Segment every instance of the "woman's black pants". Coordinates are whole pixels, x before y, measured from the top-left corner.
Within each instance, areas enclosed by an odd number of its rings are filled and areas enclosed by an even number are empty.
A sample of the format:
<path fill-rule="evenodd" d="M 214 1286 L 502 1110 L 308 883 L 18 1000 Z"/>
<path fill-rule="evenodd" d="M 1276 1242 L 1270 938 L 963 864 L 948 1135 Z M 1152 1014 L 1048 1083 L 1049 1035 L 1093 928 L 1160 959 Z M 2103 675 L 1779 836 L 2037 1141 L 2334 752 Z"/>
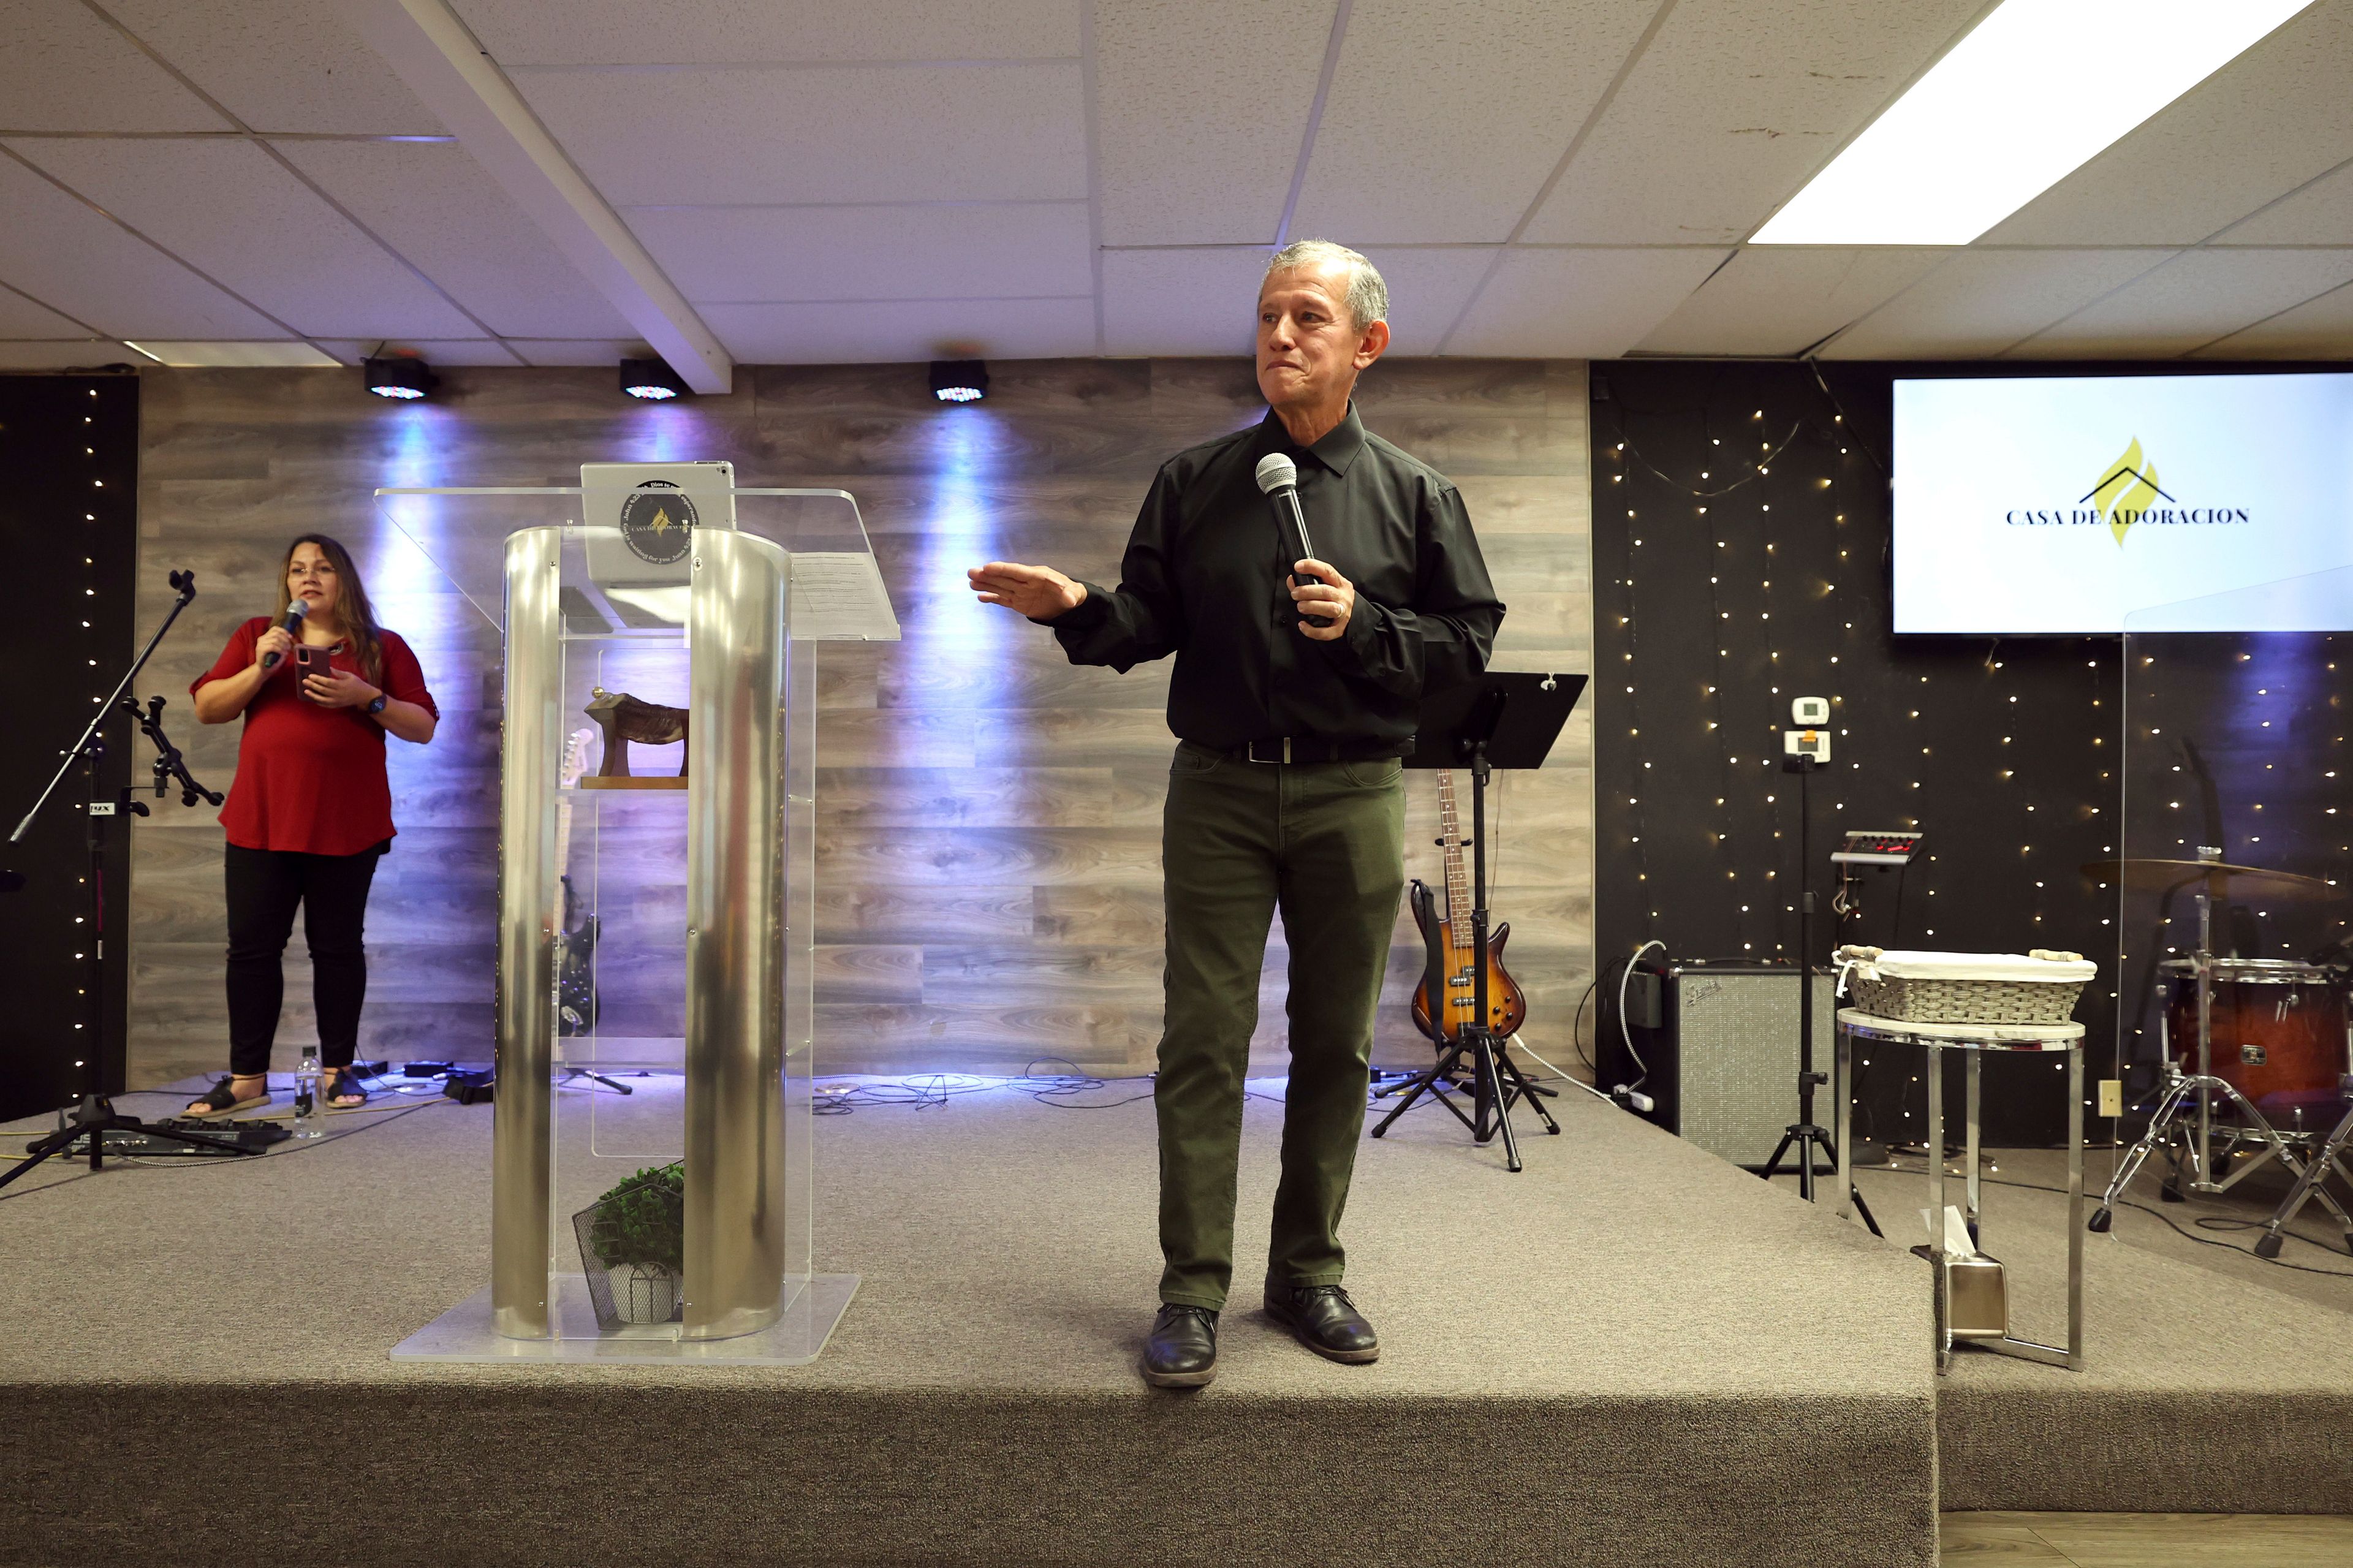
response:
<path fill-rule="evenodd" d="M 322 1065 L 341 1068 L 353 1062 L 366 985 L 363 932 L 366 903 L 382 844 L 347 857 L 227 846 L 225 864 L 228 941 L 227 975 L 232 1072 L 261 1076 L 269 1068 L 283 994 L 282 957 L 299 903 L 313 973 L 313 995 Z"/>

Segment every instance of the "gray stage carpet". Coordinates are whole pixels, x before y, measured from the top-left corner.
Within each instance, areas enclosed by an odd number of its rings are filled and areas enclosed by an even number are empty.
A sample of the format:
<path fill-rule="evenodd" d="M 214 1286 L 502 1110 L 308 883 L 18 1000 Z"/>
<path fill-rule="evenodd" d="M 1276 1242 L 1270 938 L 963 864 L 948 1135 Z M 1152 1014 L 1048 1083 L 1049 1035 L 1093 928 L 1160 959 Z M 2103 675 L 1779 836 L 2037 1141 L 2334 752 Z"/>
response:
<path fill-rule="evenodd" d="M 1567 1136 L 1528 1140 L 1529 1172 L 1513 1177 L 1439 1111 L 1419 1111 L 1362 1154 L 1349 1225 L 1352 1287 L 1384 1331 L 1385 1357 L 1370 1368 L 1326 1364 L 1265 1323 L 1254 1306 L 1281 1109 L 1254 1101 L 1248 1115 L 1240 1279 L 1217 1384 L 1196 1395 L 1152 1393 L 1132 1371 L 1156 1279 L 1150 1104 L 1079 1110 L 997 1091 L 934 1109 L 871 1108 L 820 1121 L 819 1268 L 862 1274 L 865 1284 L 822 1360 L 804 1369 L 396 1365 L 388 1348 L 480 1286 L 487 1271 L 489 1109 L 441 1102 L 291 1156 L 79 1175 L 45 1169 L 0 1201 L 8 1330 L 0 1339 L 0 1562 L 214 1562 L 249 1551 L 339 1563 L 1528 1563 L 1926 1567 L 1936 1557 L 1935 1424 L 1918 1262 L 1581 1095 L 1560 1107 Z M 1114 1082 L 1091 1098 L 1121 1100 L 1143 1086 Z"/>

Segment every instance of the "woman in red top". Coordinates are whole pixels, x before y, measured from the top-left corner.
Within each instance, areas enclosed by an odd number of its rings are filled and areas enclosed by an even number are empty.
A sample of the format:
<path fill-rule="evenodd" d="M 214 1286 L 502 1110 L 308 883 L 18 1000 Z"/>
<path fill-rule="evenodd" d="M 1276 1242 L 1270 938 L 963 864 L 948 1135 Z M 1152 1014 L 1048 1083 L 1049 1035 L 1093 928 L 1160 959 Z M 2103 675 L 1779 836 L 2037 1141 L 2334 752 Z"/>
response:
<path fill-rule="evenodd" d="M 385 756 L 385 732 L 421 745 L 432 740 L 438 716 L 415 656 L 399 637 L 378 627 L 360 575 L 339 542 L 314 532 L 298 537 L 288 550 L 274 616 L 251 618 L 236 630 L 213 668 L 191 685 L 197 720 L 212 725 L 245 717 L 235 777 L 224 808 L 230 1072 L 187 1109 L 191 1116 L 219 1116 L 269 1102 L 267 1074 L 282 999 L 281 956 L 301 904 L 313 971 L 317 1026 L 329 1104 L 349 1109 L 367 1099 L 352 1071 L 366 980 L 362 928 L 375 863 L 394 835 Z M 284 628 L 290 605 L 307 605 L 298 637 Z"/>

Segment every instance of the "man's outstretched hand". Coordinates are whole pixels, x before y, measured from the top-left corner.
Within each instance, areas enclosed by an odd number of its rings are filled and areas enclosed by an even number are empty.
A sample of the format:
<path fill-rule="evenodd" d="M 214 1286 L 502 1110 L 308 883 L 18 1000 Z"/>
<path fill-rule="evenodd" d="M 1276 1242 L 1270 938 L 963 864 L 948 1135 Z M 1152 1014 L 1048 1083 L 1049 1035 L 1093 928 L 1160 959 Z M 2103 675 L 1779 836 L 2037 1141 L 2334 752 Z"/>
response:
<path fill-rule="evenodd" d="M 969 582 L 982 602 L 1001 605 L 1034 620 L 1050 620 L 1079 606 L 1086 599 L 1086 586 L 1050 568 L 997 562 L 967 571 Z"/>

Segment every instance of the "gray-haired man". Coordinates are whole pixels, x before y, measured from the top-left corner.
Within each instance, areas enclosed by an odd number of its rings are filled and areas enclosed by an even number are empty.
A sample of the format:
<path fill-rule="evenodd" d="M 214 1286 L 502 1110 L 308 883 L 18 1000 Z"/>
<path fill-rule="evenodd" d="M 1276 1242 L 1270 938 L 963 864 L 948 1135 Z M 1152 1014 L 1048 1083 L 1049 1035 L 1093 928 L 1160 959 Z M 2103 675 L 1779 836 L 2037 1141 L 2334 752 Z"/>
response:
<path fill-rule="evenodd" d="M 1356 378 L 1388 345 L 1387 289 L 1375 268 L 1356 251 L 1314 240 L 1282 249 L 1260 288 L 1256 369 L 1271 414 L 1259 425 L 1179 453 L 1160 468 L 1129 541 L 1115 594 L 1043 567 L 994 562 L 969 574 L 980 597 L 1050 625 L 1072 662 L 1127 668 L 1175 653 L 1167 720 L 1178 738 L 1164 816 L 1167 1006 L 1157 1071 L 1163 1306 L 1145 1346 L 1144 1375 L 1156 1386 L 1198 1387 L 1214 1378 L 1218 1319 L 1229 1288 L 1243 1087 L 1269 921 L 1279 907 L 1289 950 L 1289 1084 L 1265 1292 L 1267 1312 L 1318 1353 L 1348 1363 L 1376 1359 L 1377 1338 L 1341 1286 L 1345 1258 L 1337 1236 L 1365 1110 L 1372 1022 L 1402 886 L 1402 758 L 1424 690 L 1468 679 L 1482 669 L 1502 615 L 1458 493 L 1441 475 L 1361 427 L 1350 397 Z M 1253 474 L 1261 458 L 1280 452 L 1296 463 L 1299 497 L 1320 559 L 1292 559 Z"/>

